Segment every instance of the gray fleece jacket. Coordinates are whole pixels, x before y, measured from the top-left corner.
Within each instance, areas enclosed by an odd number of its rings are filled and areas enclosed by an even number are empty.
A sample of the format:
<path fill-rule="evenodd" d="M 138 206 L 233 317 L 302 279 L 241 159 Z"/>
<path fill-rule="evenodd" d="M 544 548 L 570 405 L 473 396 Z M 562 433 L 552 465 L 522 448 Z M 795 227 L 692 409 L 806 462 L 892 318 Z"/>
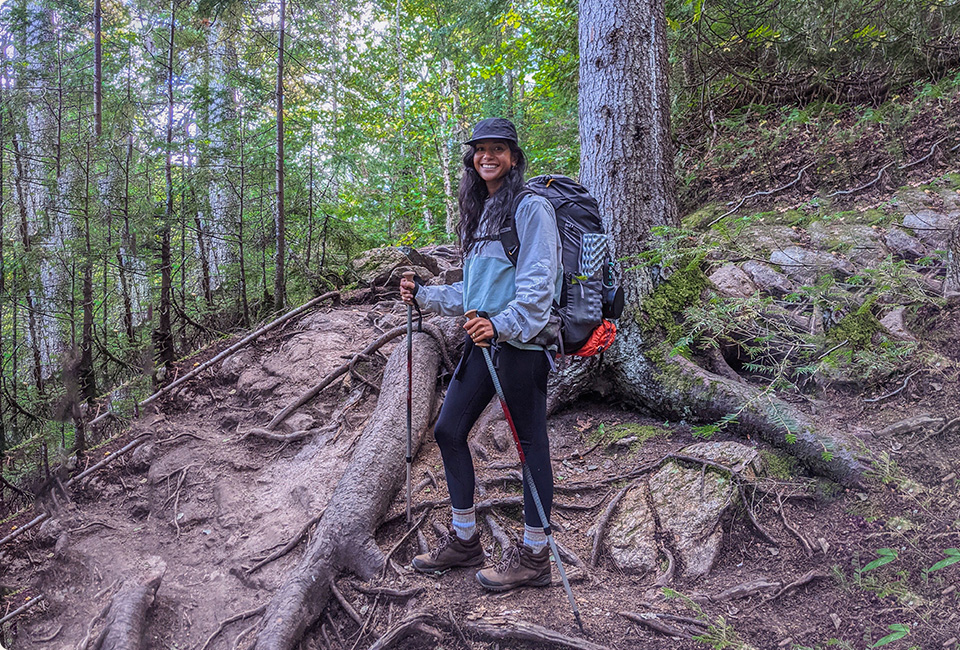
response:
<path fill-rule="evenodd" d="M 499 240 L 478 242 L 464 262 L 464 280 L 451 285 L 419 287 L 415 299 L 423 310 L 455 317 L 473 309 L 487 313 L 497 332 L 497 340 L 525 349 L 543 349 L 528 343 L 546 326 L 553 303 L 559 299 L 562 284 L 561 247 L 553 206 L 544 198 L 531 193 L 520 201 L 515 217 L 520 244 L 518 263 L 515 268 L 506 256 Z"/>

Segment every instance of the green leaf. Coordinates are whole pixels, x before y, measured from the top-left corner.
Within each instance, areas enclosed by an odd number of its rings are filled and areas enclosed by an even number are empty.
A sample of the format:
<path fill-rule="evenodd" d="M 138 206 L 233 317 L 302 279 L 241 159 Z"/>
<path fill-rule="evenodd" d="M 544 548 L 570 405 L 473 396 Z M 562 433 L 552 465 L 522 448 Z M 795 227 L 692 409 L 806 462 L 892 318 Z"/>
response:
<path fill-rule="evenodd" d="M 960 562 L 960 549 L 956 548 L 949 548 L 944 551 L 944 553 L 947 557 L 924 571 L 927 573 L 934 572 L 956 563 Z"/>
<path fill-rule="evenodd" d="M 896 549 L 888 548 L 882 548 L 877 550 L 878 558 L 874 560 L 861 569 L 861 572 L 867 572 L 894 561 L 898 558 L 898 552 Z"/>
<path fill-rule="evenodd" d="M 909 626 L 901 624 L 891 624 L 888 628 L 892 633 L 880 639 L 874 644 L 869 647 L 871 648 L 876 648 L 898 640 L 903 638 L 909 634 L 910 630 Z"/>

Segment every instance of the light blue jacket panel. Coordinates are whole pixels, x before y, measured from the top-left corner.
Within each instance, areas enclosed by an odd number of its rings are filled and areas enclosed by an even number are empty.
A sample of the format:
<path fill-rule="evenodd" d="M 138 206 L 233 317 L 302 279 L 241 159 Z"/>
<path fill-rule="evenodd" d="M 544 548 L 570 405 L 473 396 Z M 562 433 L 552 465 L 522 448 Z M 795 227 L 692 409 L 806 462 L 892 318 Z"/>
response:
<path fill-rule="evenodd" d="M 499 240 L 479 242 L 464 262 L 464 280 L 453 285 L 420 287 L 415 298 L 422 309 L 448 316 L 461 315 L 472 309 L 489 313 L 498 334 L 497 342 L 507 342 L 519 348 L 542 349 L 528 343 L 546 326 L 553 303 L 559 300 L 562 285 L 561 246 L 553 207 L 545 198 L 531 193 L 521 200 L 515 216 L 519 239 L 521 243 L 517 267 L 513 266 L 507 257 Z"/>

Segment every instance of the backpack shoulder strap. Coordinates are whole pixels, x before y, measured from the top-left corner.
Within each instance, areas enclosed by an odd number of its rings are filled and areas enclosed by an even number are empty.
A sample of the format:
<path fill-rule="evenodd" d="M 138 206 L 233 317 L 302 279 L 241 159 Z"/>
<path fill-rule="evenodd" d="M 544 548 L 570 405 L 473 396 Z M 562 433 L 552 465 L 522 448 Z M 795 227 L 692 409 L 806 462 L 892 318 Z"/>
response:
<path fill-rule="evenodd" d="M 520 249 L 520 242 L 516 224 L 516 220 L 515 215 L 521 201 L 527 196 L 534 194 L 534 191 L 526 187 L 518 193 L 514 200 L 513 206 L 509 214 L 499 232 L 499 238 L 505 254 L 508 259 L 514 267 L 517 267 Z"/>

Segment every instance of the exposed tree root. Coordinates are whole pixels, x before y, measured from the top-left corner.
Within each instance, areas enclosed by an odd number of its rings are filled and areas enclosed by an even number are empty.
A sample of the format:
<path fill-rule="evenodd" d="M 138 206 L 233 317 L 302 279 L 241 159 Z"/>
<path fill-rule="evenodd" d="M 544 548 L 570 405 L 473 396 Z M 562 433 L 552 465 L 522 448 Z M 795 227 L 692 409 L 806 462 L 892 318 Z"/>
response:
<path fill-rule="evenodd" d="M 664 573 L 655 580 L 654 585 L 660 587 L 666 586 L 672 583 L 675 574 L 676 566 L 675 556 L 668 547 L 664 545 L 661 550 L 667 557 L 668 561 L 668 565 Z"/>
<path fill-rule="evenodd" d="M 620 490 L 620 492 L 612 499 L 595 525 L 593 529 L 593 542 L 590 560 L 590 568 L 596 568 L 599 562 L 599 558 L 602 546 L 602 541 L 605 535 L 606 528 L 617 506 L 626 494 L 635 485 L 634 481 Z"/>
<path fill-rule="evenodd" d="M 855 441 L 849 439 L 838 430 L 818 431 L 808 416 L 789 404 L 778 399 L 769 390 L 760 390 L 750 385 L 738 383 L 706 371 L 683 357 L 670 357 L 658 367 L 635 353 L 631 359 L 611 368 L 619 395 L 629 402 L 665 415 L 702 421 L 717 421 L 734 413 L 738 431 L 742 434 L 753 434 L 794 456 L 813 471 L 849 486 L 859 486 L 867 468 L 857 457 Z M 631 326 L 624 329 L 624 339 L 636 334 Z M 629 339 L 623 347 L 629 347 Z"/>
<path fill-rule="evenodd" d="M 126 584 L 112 598 L 106 620 L 106 626 L 92 646 L 91 650 L 138 650 L 141 646 L 148 610 L 152 605 L 166 569 L 164 564 L 160 563 L 143 584 Z"/>
<path fill-rule="evenodd" d="M 657 614 L 651 613 L 640 614 L 631 612 L 619 612 L 619 615 L 651 630 L 667 636 L 689 640 L 693 638 L 693 635 L 685 629 L 671 625 L 661 620 Z"/>
<path fill-rule="evenodd" d="M 226 630 L 227 626 L 235 622 L 263 614 L 266 609 L 265 605 L 232 616 L 220 623 L 218 627 L 207 639 L 200 650 L 206 650 L 214 639 Z"/>
<path fill-rule="evenodd" d="M 369 595 L 381 596 L 400 599 L 415 597 L 423 593 L 424 587 L 415 587 L 407 589 L 398 589 L 380 586 L 368 587 L 361 584 L 357 584 L 352 587 L 357 591 Z"/>
<path fill-rule="evenodd" d="M 782 499 L 778 499 L 778 506 L 777 510 L 786 529 L 797 538 L 808 557 L 812 557 L 814 554 L 814 549 L 812 545 L 800 531 L 790 524 L 786 517 L 783 507 Z"/>
<path fill-rule="evenodd" d="M 255 564 L 249 567 L 243 567 L 244 572 L 247 576 L 269 563 L 276 560 L 285 555 L 295 548 L 312 527 L 322 518 L 323 513 L 320 513 L 307 522 L 296 535 L 292 538 L 280 549 L 264 557 L 258 558 L 254 558 Z"/>
<path fill-rule="evenodd" d="M 605 647 L 583 639 L 569 636 L 548 628 L 543 627 L 526 621 L 497 617 L 487 617 L 477 621 L 466 621 L 463 626 L 469 631 L 485 638 L 497 641 L 530 641 L 549 644 L 554 647 L 570 648 L 576 650 L 609 650 Z"/>
<path fill-rule="evenodd" d="M 818 580 L 828 578 L 826 574 L 815 570 L 811 570 L 796 580 L 784 586 L 777 592 L 764 600 L 761 604 L 767 603 L 777 599 L 786 594 L 802 586 L 804 586 Z"/>
<path fill-rule="evenodd" d="M 254 643 L 256 650 L 288 650 L 296 646 L 303 634 L 320 616 L 329 597 L 331 583 L 341 572 L 350 571 L 364 579 L 373 578 L 384 564 L 384 555 L 373 540 L 373 532 L 389 509 L 403 480 L 405 461 L 405 440 L 396 432 L 404 430 L 406 419 L 406 351 L 401 346 L 395 349 L 387 364 L 377 406 L 361 435 L 351 462 L 337 486 L 298 566 L 275 593 L 268 605 Z M 426 428 L 433 409 L 440 352 L 438 343 L 428 334 L 416 333 L 414 337 L 413 406 L 413 454 L 419 447 L 421 434 Z"/>
<path fill-rule="evenodd" d="M 709 596 L 709 600 L 716 602 L 720 602 L 745 598 L 763 592 L 781 587 L 781 582 L 770 582 L 764 579 L 756 579 L 727 589 L 713 596 Z"/>
<path fill-rule="evenodd" d="M 404 618 L 392 627 L 374 643 L 369 646 L 369 650 L 386 650 L 405 637 L 417 631 L 433 636 L 435 640 L 442 639 L 444 635 L 428 624 L 435 622 L 435 617 L 425 612 L 418 612 Z"/>

